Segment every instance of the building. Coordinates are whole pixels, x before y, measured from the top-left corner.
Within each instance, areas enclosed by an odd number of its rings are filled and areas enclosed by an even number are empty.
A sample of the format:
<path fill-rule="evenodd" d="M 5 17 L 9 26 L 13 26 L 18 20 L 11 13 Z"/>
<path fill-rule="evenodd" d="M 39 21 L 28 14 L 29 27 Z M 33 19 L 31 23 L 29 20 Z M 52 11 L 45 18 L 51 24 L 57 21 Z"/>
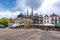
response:
<path fill-rule="evenodd" d="M 23 27 L 28 26 L 32 24 L 32 17 L 31 16 L 33 15 L 30 16 L 28 12 L 28 9 L 27 11 L 27 15 L 25 15 L 21 13 L 16 17 L 19 18 L 20 18 L 20 23 L 23 22 L 21 20 L 23 20 L 24 25 L 25 26 Z"/>
<path fill-rule="evenodd" d="M 39 25 L 39 18 L 38 14 L 34 14 L 33 19 L 33 21 L 34 27 L 38 27 Z"/>
<path fill-rule="evenodd" d="M 49 19 L 50 20 L 48 15 L 46 14 L 47 15 L 43 16 L 43 24 L 45 24 L 49 23 Z"/>
<path fill-rule="evenodd" d="M 38 14 L 35 14 L 33 17 L 34 24 L 38 24 L 39 23 L 39 19 Z"/>
<path fill-rule="evenodd" d="M 59 23 L 59 16 L 57 14 L 53 13 L 50 15 L 50 23 L 54 24 Z"/>
<path fill-rule="evenodd" d="M 10 23 L 20 23 L 20 19 L 18 18 L 13 18 L 15 19 L 10 19 Z"/>
<path fill-rule="evenodd" d="M 33 8 L 30 15 L 31 19 L 33 19 Z"/>
<path fill-rule="evenodd" d="M 59 16 L 57 14 L 53 13 L 49 16 L 47 15 L 46 14 L 43 18 L 43 24 L 48 24 L 49 23 L 54 24 L 59 23 Z"/>
<path fill-rule="evenodd" d="M 59 17 L 59 24 L 60 22 L 60 15 Z"/>
<path fill-rule="evenodd" d="M 32 11 L 30 15 L 29 14 L 27 9 L 27 15 L 25 15 L 22 13 L 20 13 L 17 17 L 17 18 L 12 19 L 11 17 L 10 20 L 11 21 L 15 23 L 18 23 L 31 26 L 31 25 L 34 26 L 34 25 L 37 26 L 42 26 L 44 24 L 53 24 L 60 23 L 60 18 L 57 14 L 53 13 L 52 14 L 48 16 L 47 14 L 43 16 L 44 15 L 38 15 L 37 13 L 33 15 L 33 8 Z"/>
<path fill-rule="evenodd" d="M 39 24 L 43 24 L 43 15 L 39 15 Z"/>
<path fill-rule="evenodd" d="M 42 26 L 43 24 L 43 15 L 39 15 L 39 25 Z"/>

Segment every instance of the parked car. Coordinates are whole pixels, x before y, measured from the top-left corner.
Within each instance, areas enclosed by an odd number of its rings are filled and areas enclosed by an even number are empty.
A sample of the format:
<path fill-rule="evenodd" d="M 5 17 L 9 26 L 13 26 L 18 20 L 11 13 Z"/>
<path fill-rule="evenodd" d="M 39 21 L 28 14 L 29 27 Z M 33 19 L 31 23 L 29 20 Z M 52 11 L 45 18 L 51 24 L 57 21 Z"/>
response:
<path fill-rule="evenodd" d="M 4 28 L 4 25 L 0 24 L 0 28 Z"/>
<path fill-rule="evenodd" d="M 19 25 L 14 23 L 12 23 L 8 24 L 8 27 L 11 28 L 15 29 L 19 27 Z"/>

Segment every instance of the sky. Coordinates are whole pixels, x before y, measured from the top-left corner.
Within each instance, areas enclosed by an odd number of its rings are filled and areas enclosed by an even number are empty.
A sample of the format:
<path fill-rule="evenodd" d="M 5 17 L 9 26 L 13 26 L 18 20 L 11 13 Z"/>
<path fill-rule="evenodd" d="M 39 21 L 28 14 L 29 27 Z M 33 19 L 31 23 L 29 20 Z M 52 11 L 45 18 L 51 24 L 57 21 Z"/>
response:
<path fill-rule="evenodd" d="M 46 15 L 44 14 L 52 15 L 50 14 L 55 13 L 59 15 L 60 15 L 60 0 L 0 0 L 0 18 L 6 17 L 9 18 L 16 18 L 19 13 L 20 15 L 20 12 L 23 12 L 25 15 L 28 8 L 29 14 L 31 13 L 31 9 L 33 8 L 34 15 L 36 13 L 38 13 L 40 15 Z"/>

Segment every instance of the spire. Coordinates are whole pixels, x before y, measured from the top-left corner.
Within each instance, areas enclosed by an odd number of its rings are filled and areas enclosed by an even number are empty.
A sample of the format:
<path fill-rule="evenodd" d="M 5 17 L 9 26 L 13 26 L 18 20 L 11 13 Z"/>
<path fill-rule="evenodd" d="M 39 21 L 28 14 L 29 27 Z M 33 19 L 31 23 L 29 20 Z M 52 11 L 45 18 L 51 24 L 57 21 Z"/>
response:
<path fill-rule="evenodd" d="M 32 13 L 30 14 L 32 19 L 33 15 L 33 8 L 32 8 L 31 12 Z"/>
<path fill-rule="evenodd" d="M 27 10 L 27 17 L 28 15 L 28 8 Z"/>
<path fill-rule="evenodd" d="M 32 13 L 31 13 L 33 17 L 33 7 L 32 9 Z"/>
<path fill-rule="evenodd" d="M 33 8 L 32 8 L 30 16 L 31 18 L 32 21 L 33 19 Z"/>

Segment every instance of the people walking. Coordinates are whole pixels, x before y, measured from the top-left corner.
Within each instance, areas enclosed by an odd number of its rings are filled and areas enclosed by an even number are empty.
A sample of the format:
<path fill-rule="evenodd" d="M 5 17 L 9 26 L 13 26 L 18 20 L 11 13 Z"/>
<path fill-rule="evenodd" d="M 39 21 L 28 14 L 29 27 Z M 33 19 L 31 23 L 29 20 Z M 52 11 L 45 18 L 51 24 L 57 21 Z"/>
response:
<path fill-rule="evenodd" d="M 48 27 L 46 27 L 47 32 L 48 31 Z"/>

